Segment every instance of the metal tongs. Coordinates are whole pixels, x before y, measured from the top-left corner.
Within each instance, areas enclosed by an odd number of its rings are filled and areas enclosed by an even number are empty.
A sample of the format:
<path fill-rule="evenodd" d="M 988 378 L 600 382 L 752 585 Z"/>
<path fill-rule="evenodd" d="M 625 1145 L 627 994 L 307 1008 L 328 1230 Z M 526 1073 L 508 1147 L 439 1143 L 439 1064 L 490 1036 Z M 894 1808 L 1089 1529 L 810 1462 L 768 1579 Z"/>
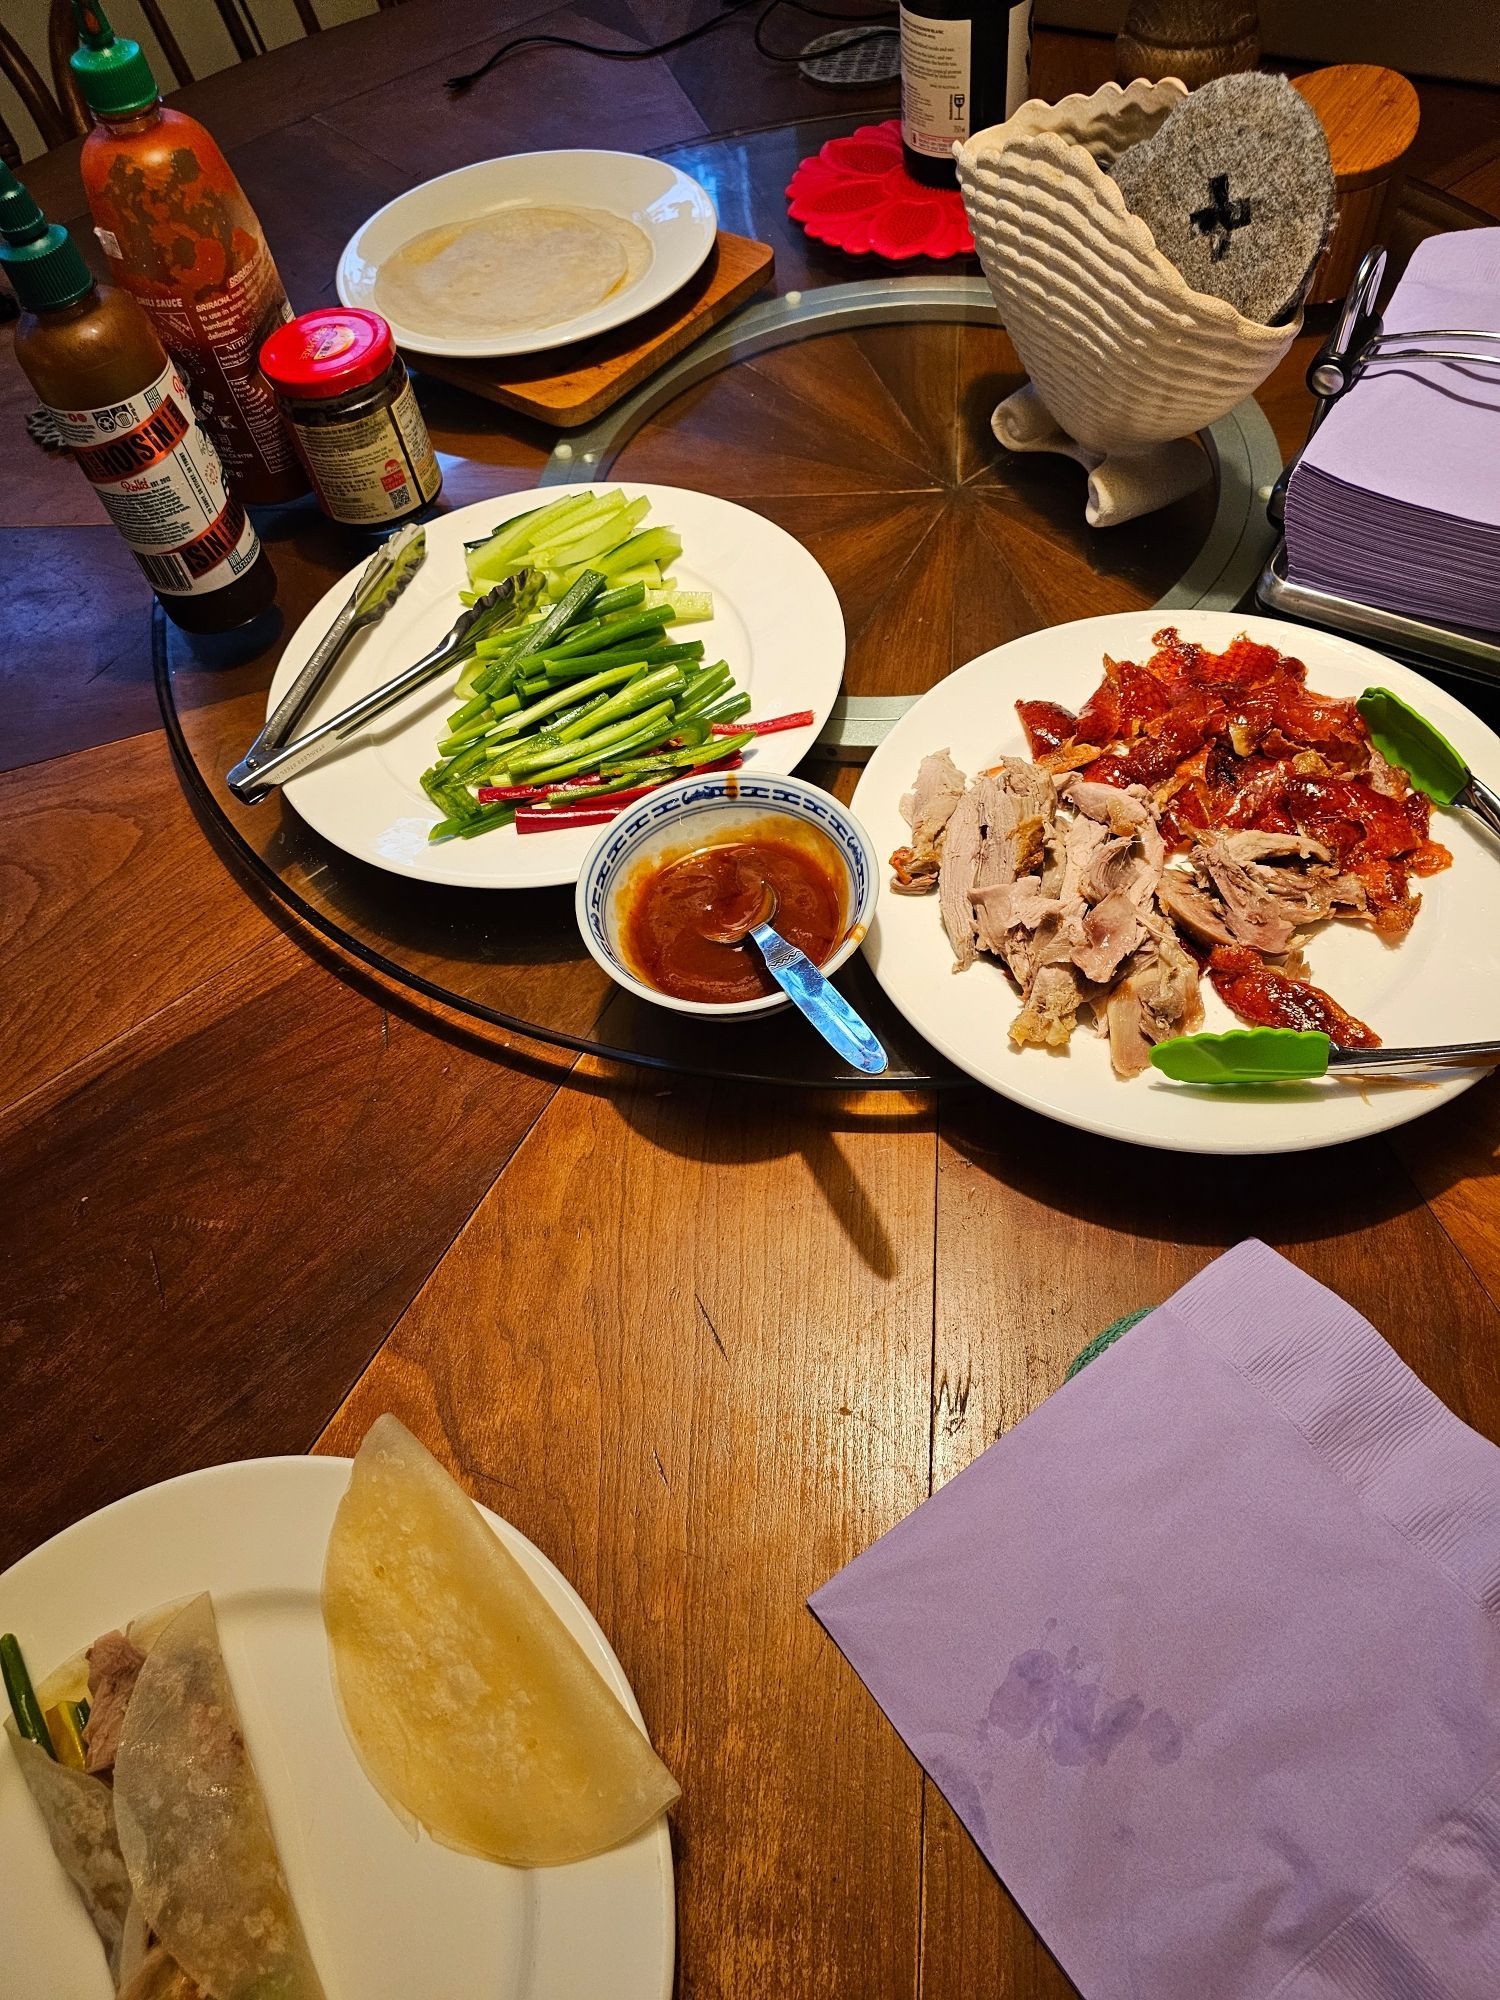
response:
<path fill-rule="evenodd" d="M 503 580 L 465 609 L 438 645 L 402 672 L 283 747 L 281 739 L 304 710 L 354 630 L 383 616 L 407 578 L 372 578 L 373 562 L 327 635 L 243 759 L 226 776 L 231 791 L 245 804 L 260 803 L 274 788 L 286 782 L 448 668 L 472 656 L 477 640 L 508 623 L 533 594 L 532 571 L 522 570 Z M 372 607 L 369 588 L 383 588 L 386 594 Z M 419 546 L 414 561 L 407 552 L 408 576 L 423 557 Z"/>
<path fill-rule="evenodd" d="M 1309 365 L 1305 381 L 1317 399 L 1309 429 L 1309 440 L 1336 401 L 1370 368 L 1385 364 L 1438 360 L 1500 368 L 1500 334 L 1479 330 L 1452 329 L 1386 333 L 1376 303 L 1386 264 L 1386 251 L 1378 244 L 1365 253 L 1332 330 Z M 1286 489 L 1301 452 L 1291 458 L 1274 485 L 1267 504 L 1268 516 L 1278 528 L 1283 524 Z"/>
<path fill-rule="evenodd" d="M 356 634 L 381 620 L 426 558 L 425 529 L 412 523 L 392 534 L 364 567 L 351 594 L 242 759 L 227 776 L 230 789 L 245 803 L 259 802 L 270 788 L 258 785 L 257 778 L 299 720 Z"/>

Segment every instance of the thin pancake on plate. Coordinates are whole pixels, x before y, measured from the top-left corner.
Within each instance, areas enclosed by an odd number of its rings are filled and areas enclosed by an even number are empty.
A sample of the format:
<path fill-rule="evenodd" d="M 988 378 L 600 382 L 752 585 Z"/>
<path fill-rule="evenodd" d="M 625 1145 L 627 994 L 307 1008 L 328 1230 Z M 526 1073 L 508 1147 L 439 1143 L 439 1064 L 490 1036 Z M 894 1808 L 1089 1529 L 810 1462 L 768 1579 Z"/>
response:
<path fill-rule="evenodd" d="M 376 1789 L 407 1824 L 413 1818 L 447 1846 L 516 1866 L 546 1866 L 586 1859 L 630 1839 L 671 1805 L 680 1789 L 636 1724 L 547 1600 L 447 1471 L 393 1415 L 379 1417 L 361 1446 L 329 1540 L 323 1604 L 341 1710 L 355 1752 Z"/>
<path fill-rule="evenodd" d="M 119 2000 L 324 2000 L 285 1878 L 220 1647 L 212 1600 L 204 1593 L 108 1632 L 37 1685 L 33 1700 L 43 1719 L 30 1739 L 19 1732 L 24 1702 L 6 1726 L 24 1778 L 41 1812 L 54 1853 L 77 1888 L 106 1952 Z M 66 1708 L 83 1728 L 60 1736 Z"/>
<path fill-rule="evenodd" d="M 106 1953 L 112 1976 L 119 1973 L 131 1888 L 115 1832 L 112 1797 L 103 1780 L 55 1761 L 44 1748 L 24 1738 L 9 1721 L 6 1725 L 24 1779 L 42 1815 L 54 1853 L 78 1891 Z"/>
<path fill-rule="evenodd" d="M 642 274 L 651 260 L 650 240 L 633 222 L 599 209 L 521 204 L 425 231 L 405 244 L 382 263 L 375 286 L 378 305 L 414 335 L 447 333 L 456 326 L 501 331 L 562 325 L 589 312 Z"/>
<path fill-rule="evenodd" d="M 245 2000 L 274 1993 L 278 2000 L 322 2000 L 323 1991 L 286 1883 L 260 1786 L 250 1759 L 220 1647 L 212 1602 L 207 1593 L 191 1600 L 166 1626 L 144 1659 L 126 1710 L 114 1771 L 114 1808 L 120 1848 L 143 1916 L 175 1960 L 213 2000 Z"/>

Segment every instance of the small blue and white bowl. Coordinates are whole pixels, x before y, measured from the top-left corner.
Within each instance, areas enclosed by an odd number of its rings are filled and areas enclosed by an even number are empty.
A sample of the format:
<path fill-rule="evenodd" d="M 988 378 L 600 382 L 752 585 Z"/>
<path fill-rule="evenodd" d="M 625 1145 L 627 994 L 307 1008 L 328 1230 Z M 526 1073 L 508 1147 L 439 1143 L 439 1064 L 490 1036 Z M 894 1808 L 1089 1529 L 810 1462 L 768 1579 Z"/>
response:
<path fill-rule="evenodd" d="M 590 954 L 615 982 L 641 999 L 686 1014 L 715 1019 L 764 1015 L 790 1003 L 781 991 L 744 1001 L 712 1004 L 673 997 L 637 978 L 627 964 L 619 943 L 626 893 L 646 866 L 739 837 L 743 832 L 778 816 L 815 827 L 829 839 L 844 865 L 842 929 L 838 944 L 820 968 L 830 975 L 857 951 L 873 918 L 878 890 L 878 862 L 868 834 L 846 807 L 828 793 L 795 777 L 739 771 L 688 776 L 661 788 L 628 808 L 602 829 L 580 872 L 575 901 L 578 925 Z"/>

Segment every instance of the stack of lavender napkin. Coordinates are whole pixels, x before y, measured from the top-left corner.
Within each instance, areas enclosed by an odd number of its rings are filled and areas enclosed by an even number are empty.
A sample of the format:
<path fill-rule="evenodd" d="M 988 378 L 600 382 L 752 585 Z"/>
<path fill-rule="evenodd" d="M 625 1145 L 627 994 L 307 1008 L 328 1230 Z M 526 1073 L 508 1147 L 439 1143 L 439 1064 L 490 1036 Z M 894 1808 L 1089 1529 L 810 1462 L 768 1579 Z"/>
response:
<path fill-rule="evenodd" d="M 1492 2000 L 1500 1993 L 1500 1451 L 1450 1415 L 1356 1311 L 1253 1241 L 1212 1264 L 816 1594 L 812 1607 L 1088 2000 Z"/>
<path fill-rule="evenodd" d="M 1287 571 L 1290 581 L 1446 625 L 1500 631 L 1500 369 L 1459 362 L 1388 362 L 1372 368 L 1333 406 L 1292 474 L 1286 504 Z M 1435 236 L 1418 247 L 1383 316 L 1386 333 L 1467 329 L 1500 334 L 1500 227 Z"/>

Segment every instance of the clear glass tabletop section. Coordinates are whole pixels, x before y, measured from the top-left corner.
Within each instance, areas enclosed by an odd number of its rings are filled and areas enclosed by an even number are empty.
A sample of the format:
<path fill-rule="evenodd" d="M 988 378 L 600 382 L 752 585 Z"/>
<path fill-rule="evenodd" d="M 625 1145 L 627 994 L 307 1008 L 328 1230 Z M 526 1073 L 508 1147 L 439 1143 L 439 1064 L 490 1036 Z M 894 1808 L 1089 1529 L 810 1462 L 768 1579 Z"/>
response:
<path fill-rule="evenodd" d="M 988 428 L 992 409 L 1023 377 L 999 327 L 939 317 L 886 323 L 869 314 L 832 332 L 808 316 L 794 337 L 747 354 L 734 352 L 600 452 L 586 474 L 714 491 L 767 515 L 801 539 L 823 565 L 840 596 L 849 635 L 844 690 L 853 697 L 916 696 L 977 653 L 1058 621 L 1160 603 L 1224 536 L 1220 477 L 1158 514 L 1103 532 L 1085 526 L 1083 469 L 1056 456 L 1003 454 Z M 264 720 L 266 692 L 284 639 L 328 585 L 367 554 L 368 545 L 301 504 L 265 525 L 280 585 L 279 627 L 220 642 L 189 641 L 157 615 L 157 679 L 169 735 L 192 797 L 213 833 L 265 894 L 386 977 L 484 1022 L 555 1044 L 683 1073 L 846 1088 L 913 1088 L 958 1080 L 886 1002 L 861 959 L 837 980 L 889 1048 L 891 1068 L 878 1080 L 855 1074 L 791 1010 L 751 1023 L 700 1023 L 637 1001 L 612 986 L 582 947 L 570 888 L 502 893 L 420 885 L 350 858 L 312 832 L 280 794 L 252 809 L 235 802 L 223 779 Z M 419 383 L 445 467 L 448 506 L 537 485 L 541 431 L 520 465 L 516 422 L 453 390 Z M 848 799 L 859 774 L 854 764 L 813 756 L 800 774 Z"/>

